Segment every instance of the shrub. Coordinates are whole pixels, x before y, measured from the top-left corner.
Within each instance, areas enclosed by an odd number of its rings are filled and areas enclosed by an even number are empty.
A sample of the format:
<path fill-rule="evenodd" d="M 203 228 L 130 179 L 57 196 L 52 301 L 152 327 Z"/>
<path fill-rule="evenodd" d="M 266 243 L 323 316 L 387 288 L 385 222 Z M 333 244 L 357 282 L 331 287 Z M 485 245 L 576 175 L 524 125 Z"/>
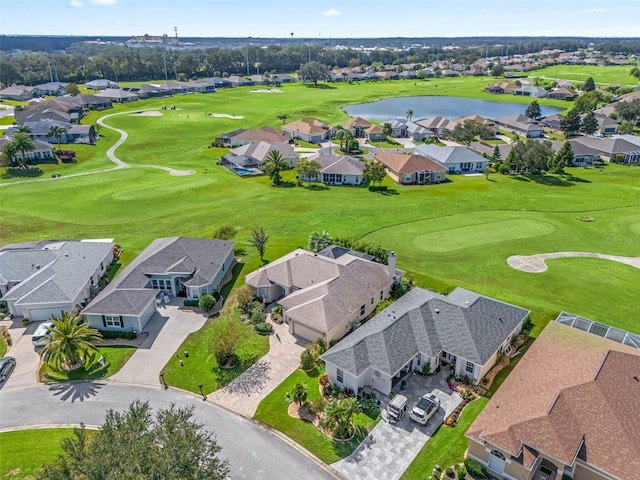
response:
<path fill-rule="evenodd" d="M 458 479 L 461 480 L 465 479 L 466 477 L 466 472 L 467 474 L 466 467 L 463 465 L 459 465 L 456 469 L 456 474 Z"/>
<path fill-rule="evenodd" d="M 388 298 L 386 299 L 381 302 L 376 306 L 375 313 L 377 314 L 381 312 L 395 302 L 393 298 Z"/>
<path fill-rule="evenodd" d="M 445 471 L 445 473 L 448 477 L 453 478 L 454 476 L 454 472 L 452 468 L 453 467 L 447 467 Z"/>
<path fill-rule="evenodd" d="M 349 388 L 345 388 L 342 392 L 345 397 L 349 398 L 354 396 L 354 392 L 353 390 Z"/>
<path fill-rule="evenodd" d="M 308 408 L 311 413 L 316 414 L 322 412 L 325 408 L 327 403 L 325 399 L 324 398 L 320 398 L 319 400 L 313 401 L 308 402 L 307 405 Z"/>
<path fill-rule="evenodd" d="M 318 355 L 318 356 L 324 354 L 327 350 L 327 345 L 323 338 L 318 338 L 314 343 L 315 349 Z"/>
<path fill-rule="evenodd" d="M 573 478 L 568 474 L 567 473 L 563 473 L 562 478 L 562 480 L 573 480 Z"/>
<path fill-rule="evenodd" d="M 60 155 L 60 161 L 63 163 L 75 163 L 75 161 L 74 157 L 66 155 L 62 155 L 61 157 Z"/>
<path fill-rule="evenodd" d="M 455 420 L 453 416 L 450 416 L 446 419 L 445 424 L 445 425 L 449 426 L 453 426 L 455 422 Z"/>
<path fill-rule="evenodd" d="M 388 190 L 388 187 L 386 186 L 381 186 L 369 185 L 368 188 L 369 191 L 376 192 L 384 192 Z"/>
<path fill-rule="evenodd" d="M 4 312 L 0 312 L 0 319 L 4 319 L 6 315 Z"/>
<path fill-rule="evenodd" d="M 200 298 L 198 302 L 198 306 L 201 310 L 205 311 L 209 311 L 214 308 L 216 302 L 215 298 L 211 295 L 209 294 L 205 294 Z"/>
<path fill-rule="evenodd" d="M 273 328 L 271 324 L 269 323 L 263 322 L 259 322 L 254 324 L 254 328 L 257 333 L 262 334 L 269 334 L 272 332 Z"/>
<path fill-rule="evenodd" d="M 242 312 L 247 313 L 249 306 L 255 298 L 254 293 L 250 286 L 244 284 L 236 293 L 236 299 L 238 307 Z"/>
<path fill-rule="evenodd" d="M 423 365 L 422 370 L 422 374 L 426 376 L 431 374 L 431 364 L 429 363 L 427 363 Z"/>
<path fill-rule="evenodd" d="M 22 322 L 22 324 L 25 328 L 26 327 L 29 325 L 29 321 L 28 319 L 24 319 Z"/>
<path fill-rule="evenodd" d="M 487 472 L 485 468 L 477 461 L 470 458 L 466 458 L 464 462 L 467 471 L 473 476 L 479 478 L 487 478 Z"/>
<path fill-rule="evenodd" d="M 214 230 L 212 238 L 216 239 L 225 240 L 231 240 L 235 237 L 237 233 L 237 229 L 230 225 L 223 225 Z"/>
<path fill-rule="evenodd" d="M 265 319 L 265 315 L 264 310 L 261 304 L 258 305 L 260 306 L 256 306 L 252 309 L 251 316 L 251 321 L 254 325 L 260 323 L 264 323 Z M 254 304 L 257 302 L 253 302 Z"/>
<path fill-rule="evenodd" d="M 132 331 L 117 331 L 103 330 L 99 330 L 101 336 L 105 339 L 115 339 L 122 338 L 130 340 L 133 340 L 137 338 L 137 333 Z"/>
<path fill-rule="evenodd" d="M 326 387 L 330 382 L 329 376 L 326 374 L 324 374 L 319 377 L 319 383 L 321 387 Z"/>
<path fill-rule="evenodd" d="M 199 301 L 197 300 L 192 300 L 186 299 L 188 300 L 184 300 L 183 305 L 189 307 L 198 307 L 199 305 Z"/>
<path fill-rule="evenodd" d="M 315 358 L 313 354 L 309 349 L 310 348 L 305 348 L 300 357 L 301 361 L 301 369 L 307 371 L 312 369 L 315 365 Z"/>

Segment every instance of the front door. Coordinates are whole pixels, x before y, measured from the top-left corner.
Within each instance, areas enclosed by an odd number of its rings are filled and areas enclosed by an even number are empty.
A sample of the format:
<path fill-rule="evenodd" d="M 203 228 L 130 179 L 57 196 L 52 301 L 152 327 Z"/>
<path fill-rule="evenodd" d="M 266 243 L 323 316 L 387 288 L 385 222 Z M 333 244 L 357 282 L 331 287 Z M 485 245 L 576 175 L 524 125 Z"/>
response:
<path fill-rule="evenodd" d="M 506 461 L 505 456 L 500 452 L 496 450 L 492 450 L 490 454 L 488 466 L 492 470 L 499 474 L 503 474 Z"/>

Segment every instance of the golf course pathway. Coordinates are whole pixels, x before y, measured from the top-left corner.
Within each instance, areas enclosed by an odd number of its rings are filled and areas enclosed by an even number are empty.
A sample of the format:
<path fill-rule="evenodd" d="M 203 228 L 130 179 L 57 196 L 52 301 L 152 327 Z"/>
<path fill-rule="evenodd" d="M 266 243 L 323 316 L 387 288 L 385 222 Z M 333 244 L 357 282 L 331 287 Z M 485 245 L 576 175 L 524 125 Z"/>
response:
<path fill-rule="evenodd" d="M 70 174 L 60 177 L 42 178 L 0 183 L 0 187 L 19 184 L 60 180 L 60 178 L 69 178 L 94 174 L 110 172 L 121 169 L 128 168 L 151 168 L 160 169 L 166 171 L 171 175 L 176 176 L 182 176 L 195 174 L 196 170 L 179 170 L 164 166 L 156 165 L 130 165 L 118 158 L 115 154 L 116 149 L 122 145 L 128 137 L 128 132 L 108 125 L 102 122 L 105 119 L 117 115 L 127 114 L 131 112 L 120 112 L 102 117 L 96 121 L 100 126 L 118 132 L 120 136 L 116 143 L 107 150 L 106 154 L 109 160 L 116 164 L 116 167 L 105 169 L 95 170 Z M 158 109 L 151 109 L 143 111 L 154 111 Z"/>
<path fill-rule="evenodd" d="M 550 259 L 568 257 L 587 257 L 605 259 L 629 265 L 636 268 L 640 268 L 640 257 L 626 257 L 590 252 L 554 252 L 550 253 L 540 254 L 524 256 L 517 255 L 508 257 L 507 262 L 512 268 L 532 273 L 541 273 L 547 270 L 546 259 Z"/>

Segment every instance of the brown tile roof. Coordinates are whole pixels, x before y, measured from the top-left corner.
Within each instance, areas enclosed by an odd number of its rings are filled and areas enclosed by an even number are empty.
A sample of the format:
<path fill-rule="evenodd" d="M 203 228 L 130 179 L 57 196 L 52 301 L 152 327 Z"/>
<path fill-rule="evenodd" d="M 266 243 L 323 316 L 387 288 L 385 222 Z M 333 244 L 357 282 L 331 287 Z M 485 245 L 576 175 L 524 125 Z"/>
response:
<path fill-rule="evenodd" d="M 446 168 L 438 163 L 424 156 L 416 154 L 410 154 L 396 153 L 388 151 L 377 151 L 374 157 L 392 170 L 399 173 L 411 173 L 419 171 L 431 171 L 446 172 Z"/>
<path fill-rule="evenodd" d="M 282 127 L 283 130 L 295 132 L 296 131 L 309 135 L 326 133 L 326 131 L 332 128 L 331 126 L 322 121 L 310 118 L 302 119 L 287 124 Z"/>
<path fill-rule="evenodd" d="M 246 130 L 237 134 L 232 137 L 233 139 L 254 142 L 259 142 L 261 141 L 271 143 L 281 143 L 288 142 L 290 138 L 290 135 L 275 128 L 266 126 L 256 130 Z"/>
<path fill-rule="evenodd" d="M 371 127 L 372 123 L 360 117 L 352 117 L 341 123 L 342 126 L 346 129 L 351 129 L 355 127 L 361 127 L 366 128 Z"/>
<path fill-rule="evenodd" d="M 584 440 L 587 463 L 619 478 L 635 478 L 640 470 L 640 382 L 633 376 L 640 377 L 640 351 L 612 341 L 552 321 L 545 329 L 469 429 L 466 435 L 476 441 L 492 444 L 516 457 L 520 455 L 525 445 L 558 458 L 567 465 L 571 465 Z M 535 460 L 535 455 L 526 455 L 522 462 L 529 469 Z"/>

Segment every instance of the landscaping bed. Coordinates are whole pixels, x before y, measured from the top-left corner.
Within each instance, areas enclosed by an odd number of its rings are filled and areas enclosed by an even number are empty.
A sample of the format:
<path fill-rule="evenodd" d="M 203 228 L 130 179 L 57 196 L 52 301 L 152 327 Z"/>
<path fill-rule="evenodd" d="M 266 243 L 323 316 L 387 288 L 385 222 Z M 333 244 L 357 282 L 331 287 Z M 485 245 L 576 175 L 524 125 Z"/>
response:
<path fill-rule="evenodd" d="M 42 382 L 75 380 L 96 380 L 108 378 L 120 370 L 126 362 L 137 349 L 135 346 L 99 346 L 97 352 L 93 352 L 88 356 L 84 365 L 78 368 L 71 370 L 60 370 L 54 367 L 51 362 L 42 364 L 39 371 L 39 380 Z M 103 366 L 99 361 L 100 357 L 104 362 Z"/>

